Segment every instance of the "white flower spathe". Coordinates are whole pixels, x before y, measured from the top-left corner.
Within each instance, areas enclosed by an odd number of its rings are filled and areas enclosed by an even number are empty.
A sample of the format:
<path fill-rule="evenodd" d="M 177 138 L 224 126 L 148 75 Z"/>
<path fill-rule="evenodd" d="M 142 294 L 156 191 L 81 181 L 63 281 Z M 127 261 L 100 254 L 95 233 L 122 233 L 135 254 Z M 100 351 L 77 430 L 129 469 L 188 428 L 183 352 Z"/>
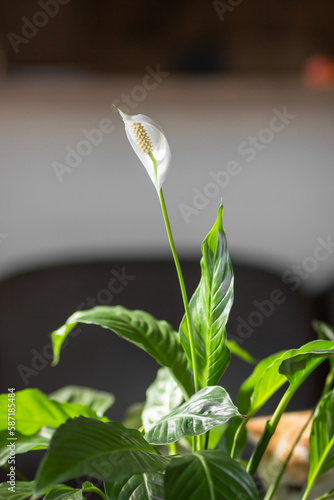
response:
<path fill-rule="evenodd" d="M 128 115 L 117 108 L 124 122 L 126 134 L 133 149 L 140 160 L 143 164 L 158 192 L 161 188 L 167 177 L 171 158 L 171 152 L 166 138 L 160 126 L 154 122 L 151 118 L 141 114 L 133 115 Z M 151 153 L 156 161 L 157 171 L 157 178 L 155 174 L 154 164 L 149 153 Z M 140 140 L 138 136 L 138 128 L 140 129 L 141 135 Z M 144 134 L 144 140 L 141 139 Z M 140 126 L 133 124 L 139 124 Z"/>

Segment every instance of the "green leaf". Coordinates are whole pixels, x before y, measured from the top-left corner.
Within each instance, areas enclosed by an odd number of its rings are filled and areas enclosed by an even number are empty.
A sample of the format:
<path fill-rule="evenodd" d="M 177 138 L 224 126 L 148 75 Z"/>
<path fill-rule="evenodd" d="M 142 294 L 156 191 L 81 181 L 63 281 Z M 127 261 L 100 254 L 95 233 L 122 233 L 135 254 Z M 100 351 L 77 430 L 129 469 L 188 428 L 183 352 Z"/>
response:
<path fill-rule="evenodd" d="M 72 385 L 68 385 L 58 390 L 49 395 L 49 398 L 62 403 L 80 404 L 90 408 L 99 416 L 103 416 L 106 411 L 114 404 L 115 399 L 114 395 L 103 391 L 99 391 L 91 388 Z"/>
<path fill-rule="evenodd" d="M 22 481 L 15 481 L 15 487 L 7 483 L 8 482 L 0 484 L 0 500 L 25 500 L 29 499 L 33 492 L 34 482 Z M 9 488 L 14 488 L 10 491 Z"/>
<path fill-rule="evenodd" d="M 315 341 L 318 342 L 324 342 L 333 346 L 332 348 L 324 349 L 309 350 L 306 352 L 301 354 L 297 354 L 283 361 L 279 369 L 282 374 L 286 376 L 289 381 L 291 385 L 295 385 L 299 380 L 302 375 L 307 371 L 313 371 L 325 358 L 334 358 L 334 342 L 326 341 Z"/>
<path fill-rule="evenodd" d="M 142 419 L 145 430 L 147 432 L 151 429 L 154 424 L 171 411 L 182 403 L 183 399 L 183 395 L 172 376 L 167 368 L 162 368 L 158 370 L 156 379 L 146 391 L 146 400 L 142 415 Z"/>
<path fill-rule="evenodd" d="M 250 364 L 256 364 L 257 360 L 249 353 L 244 349 L 240 347 L 241 346 L 234 341 L 232 340 L 227 340 L 227 346 L 231 353 L 237 356 L 243 360 L 244 361 Z"/>
<path fill-rule="evenodd" d="M 319 338 L 320 339 L 334 341 L 334 330 L 331 326 L 324 322 L 316 320 L 313 320 L 312 323 L 313 328 L 317 334 Z M 330 368 L 332 373 L 334 374 L 334 359 L 329 360 L 330 364 Z"/>
<path fill-rule="evenodd" d="M 220 205 L 216 222 L 202 244 L 201 277 L 200 282 L 189 304 L 193 324 L 194 334 L 195 354 L 197 361 L 199 382 L 201 387 L 217 384 L 228 365 L 230 360 L 230 354 L 227 344 L 226 324 L 233 301 L 233 271 L 227 247 L 227 242 L 222 222 L 223 207 Z M 181 341 L 187 356 L 189 365 L 192 369 L 192 361 L 189 336 L 185 315 L 180 326 L 180 333 Z"/>
<path fill-rule="evenodd" d="M 233 460 L 221 450 L 206 450 L 183 456 L 182 458 L 177 458 L 173 459 L 166 469 L 165 486 L 165 500 L 246 500 L 260 500 L 256 487 L 251 477 L 242 466 L 237 461 Z"/>
<path fill-rule="evenodd" d="M 310 435 L 310 451 L 309 456 L 310 468 L 308 478 L 308 488 L 309 490 L 319 478 L 323 474 L 334 467 L 334 391 L 331 391 L 321 400 L 316 410 L 313 420 Z"/>
<path fill-rule="evenodd" d="M 44 394 L 40 391 L 36 389 L 25 389 L 16 392 L 14 401 L 15 403 L 15 427 L 16 431 L 26 435 L 32 435 L 38 433 L 43 426 L 52 427 L 56 428 L 70 418 L 81 416 L 97 418 L 96 412 L 82 405 L 66 403 L 61 403 L 51 400 Z M 0 394 L 0 430 L 8 429 L 7 414 L 8 398 L 6 394 Z"/>
<path fill-rule="evenodd" d="M 31 450 L 43 449 L 48 447 L 51 437 L 52 436 L 46 436 L 39 433 L 31 436 L 26 436 L 18 432 L 15 432 L 15 440 L 11 440 L 9 435 L 8 430 L 0 432 L 0 465 L 4 465 L 10 457 L 11 451 L 15 452 L 15 455 L 21 454 Z"/>
<path fill-rule="evenodd" d="M 165 366 L 171 369 L 173 375 L 180 385 L 187 397 L 191 395 L 192 391 L 192 374 L 188 367 L 186 356 L 181 345 L 179 336 L 167 322 L 157 320 L 151 315 L 143 311 L 137 310 L 132 311 L 120 306 L 98 306 L 92 309 L 84 311 L 78 311 L 71 316 L 62 327 L 52 333 L 52 338 L 54 353 L 54 364 L 58 364 L 62 344 L 67 336 L 77 323 L 82 323 L 98 325 L 112 331 L 124 339 L 134 344 L 152 356 L 160 365 Z"/>
<path fill-rule="evenodd" d="M 289 381 L 292 388 L 296 389 L 312 371 L 326 359 L 334 354 L 334 342 L 317 340 L 306 344 L 298 349 L 292 349 L 280 352 L 266 358 L 258 363 L 250 377 L 243 384 L 239 392 L 237 403 L 240 410 L 243 414 L 253 415 L 260 409 L 279 388 Z"/>
<path fill-rule="evenodd" d="M 135 403 L 129 406 L 126 411 L 125 415 L 122 422 L 125 427 L 133 429 L 139 429 L 143 426 L 142 421 L 142 414 L 144 406 L 144 405 L 143 401 L 139 403 Z"/>
<path fill-rule="evenodd" d="M 203 389 L 196 393 L 186 402 L 155 423 L 148 433 L 144 437 L 150 443 L 156 445 L 170 444 L 186 436 L 193 436 L 202 434 L 214 427 L 226 423 L 232 416 L 241 416 L 236 408 L 233 404 L 226 390 L 219 386 L 211 386 Z"/>
<path fill-rule="evenodd" d="M 76 489 L 62 485 L 57 487 L 50 490 L 44 498 L 44 500 L 83 500 L 82 489 Z"/>
<path fill-rule="evenodd" d="M 80 418 L 70 419 L 55 432 L 48 451 L 43 459 L 37 472 L 35 491 L 37 495 L 42 493 L 48 488 L 76 477 L 88 474 L 101 480 L 110 481 L 115 481 L 129 475 L 164 470 L 168 462 L 168 458 L 157 454 L 156 450 L 148 444 L 139 431 L 126 428 L 118 422 L 110 422 L 104 423 L 94 419 Z"/>
<path fill-rule="evenodd" d="M 157 472 L 158 473 L 140 474 L 134 475 L 113 483 L 105 483 L 105 492 L 108 500 L 164 500 L 164 474 Z"/>

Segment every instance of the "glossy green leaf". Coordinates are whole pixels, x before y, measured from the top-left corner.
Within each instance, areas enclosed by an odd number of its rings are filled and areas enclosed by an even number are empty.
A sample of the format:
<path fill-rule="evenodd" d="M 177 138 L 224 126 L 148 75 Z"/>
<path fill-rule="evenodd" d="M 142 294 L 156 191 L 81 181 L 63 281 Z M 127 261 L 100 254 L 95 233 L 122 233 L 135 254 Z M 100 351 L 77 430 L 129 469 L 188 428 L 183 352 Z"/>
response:
<path fill-rule="evenodd" d="M 317 334 L 320 339 L 334 341 L 334 330 L 331 326 L 324 322 L 316 320 L 313 320 L 312 323 L 313 328 Z M 334 359 L 332 358 L 328 361 L 330 362 L 331 372 L 334 373 Z"/>
<path fill-rule="evenodd" d="M 150 443 L 156 445 L 170 444 L 186 436 L 193 436 L 202 434 L 214 427 L 225 423 L 233 416 L 240 416 L 238 410 L 232 402 L 226 390 L 219 386 L 211 386 L 203 389 L 194 395 L 186 402 L 155 423 L 148 433 L 144 437 Z"/>
<path fill-rule="evenodd" d="M 230 353 L 226 343 L 227 341 L 226 326 L 229 314 L 233 301 L 233 271 L 227 247 L 227 242 L 222 222 L 223 210 L 222 204 L 219 209 L 217 219 L 213 227 L 202 243 L 201 276 L 200 282 L 189 304 L 193 324 L 195 351 L 198 367 L 198 374 L 200 386 L 216 385 L 229 364 L 230 358 Z M 184 316 L 180 326 L 180 335 L 182 344 L 187 355 L 189 366 L 192 367 L 192 361 L 186 317 Z"/>
<path fill-rule="evenodd" d="M 308 488 L 310 489 L 320 476 L 334 467 L 334 391 L 330 391 L 320 402 L 316 410 L 313 420 L 310 435 L 310 450 L 309 457 L 310 467 L 308 479 Z"/>
<path fill-rule="evenodd" d="M 233 460 L 221 450 L 206 450 L 183 456 L 183 457 L 173 459 L 166 469 L 165 486 L 165 500 L 259 500 L 260 498 L 253 480 L 243 467 L 237 461 Z"/>
<path fill-rule="evenodd" d="M 105 492 L 108 500 L 164 500 L 164 474 L 157 472 L 158 473 L 138 474 L 113 483 L 105 483 Z"/>
<path fill-rule="evenodd" d="M 15 485 L 14 489 L 10 490 L 7 488 L 12 488 L 14 487 L 6 482 L 0 484 L 0 500 L 26 500 L 30 498 L 33 492 L 34 482 L 32 481 L 15 481 Z"/>
<path fill-rule="evenodd" d="M 279 369 L 282 374 L 286 376 L 289 381 L 291 385 L 297 383 L 302 375 L 307 371 L 312 371 L 325 359 L 334 357 L 334 342 L 328 341 L 317 341 L 320 342 L 324 342 L 332 345 L 333 347 L 328 346 L 328 349 L 321 349 L 319 344 L 319 349 L 309 350 L 305 353 L 301 354 L 297 354 L 283 361 Z"/>
<path fill-rule="evenodd" d="M 62 485 L 57 487 L 50 490 L 46 495 L 43 500 L 82 500 L 83 498 L 82 489 L 76 489 Z"/>
<path fill-rule="evenodd" d="M 244 361 L 250 364 L 256 364 L 257 360 L 249 353 L 244 349 L 240 347 L 240 345 L 236 342 L 232 340 L 227 340 L 227 346 L 231 353 L 235 355 Z"/>
<path fill-rule="evenodd" d="M 91 388 L 79 386 L 69 385 L 58 390 L 49 395 L 49 398 L 64 403 L 80 404 L 90 408 L 99 416 L 103 416 L 106 411 L 114 404 L 115 399 L 114 395 L 103 391 L 99 391 Z"/>
<path fill-rule="evenodd" d="M 124 339 L 134 344 L 149 354 L 161 365 L 170 368 L 175 378 L 182 388 L 186 396 L 190 396 L 192 392 L 192 374 L 188 367 L 186 356 L 180 342 L 179 334 L 166 322 L 157 320 L 151 315 L 143 311 L 137 310 L 132 311 L 120 306 L 98 306 L 92 309 L 84 311 L 78 311 L 71 316 L 62 327 L 52 333 L 52 338 L 54 353 L 54 364 L 58 364 L 62 344 L 67 336 L 77 323 L 82 323 L 98 325 L 112 331 Z"/>
<path fill-rule="evenodd" d="M 115 422 L 104 423 L 98 420 L 79 417 L 75 419 L 70 419 L 55 432 L 48 451 L 43 459 L 37 473 L 35 491 L 38 495 L 48 488 L 73 478 L 88 474 L 93 477 L 107 481 L 115 481 L 129 475 L 164 470 L 168 462 L 168 458 L 159 455 L 155 449 L 147 443 L 139 431 L 125 428 L 122 424 Z"/>
<path fill-rule="evenodd" d="M 38 433 L 43 426 L 52 427 L 57 428 L 69 418 L 81 416 L 97 418 L 96 413 L 89 408 L 78 404 L 62 403 L 51 400 L 47 396 L 37 389 L 25 389 L 15 393 L 15 430 L 26 435 L 32 435 Z M 7 415 L 7 411 L 8 399 L 7 394 L 0 394 L 0 430 L 4 430 L 8 428 Z"/>
<path fill-rule="evenodd" d="M 50 441 L 51 436 L 41 435 L 43 433 L 38 433 L 34 435 L 30 436 L 26 436 L 18 432 L 15 432 L 15 440 L 11 440 L 9 435 L 8 430 L 0 432 L 0 465 L 4 465 L 7 461 L 10 456 L 11 452 L 11 446 L 14 453 L 15 451 L 15 455 L 21 454 L 31 450 L 43 449 L 47 448 Z"/>
<path fill-rule="evenodd" d="M 244 414 L 253 415 L 265 404 L 274 393 L 288 381 L 293 388 L 297 388 L 313 370 L 334 353 L 334 342 L 317 340 L 304 345 L 298 349 L 292 349 L 275 354 L 266 358 L 258 363 L 250 377 L 243 384 L 239 392 L 237 403 L 240 411 Z"/>
<path fill-rule="evenodd" d="M 151 429 L 153 425 L 171 411 L 182 403 L 183 399 L 183 395 L 172 376 L 167 368 L 162 368 L 158 370 L 156 379 L 146 391 L 146 400 L 142 415 L 142 419 L 145 430 L 147 432 Z"/>

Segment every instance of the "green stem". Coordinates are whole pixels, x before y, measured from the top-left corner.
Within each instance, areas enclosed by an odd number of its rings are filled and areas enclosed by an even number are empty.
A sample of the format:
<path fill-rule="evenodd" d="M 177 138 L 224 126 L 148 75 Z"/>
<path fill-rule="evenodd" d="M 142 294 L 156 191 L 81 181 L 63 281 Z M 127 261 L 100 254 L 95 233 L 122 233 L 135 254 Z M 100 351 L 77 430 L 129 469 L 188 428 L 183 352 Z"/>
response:
<path fill-rule="evenodd" d="M 297 387 L 293 388 L 289 386 L 282 398 L 273 415 L 271 419 L 266 422 L 265 428 L 249 461 L 247 468 L 248 473 L 252 475 L 255 473 L 262 458 L 265 452 L 270 440 L 274 433 L 276 429 L 280 419 L 288 404 L 292 397 L 296 391 Z"/>
<path fill-rule="evenodd" d="M 166 229 L 169 242 L 176 268 L 180 286 L 184 307 L 186 316 L 187 326 L 189 337 L 190 349 L 191 353 L 192 369 L 194 377 L 194 385 L 195 393 L 199 391 L 199 387 L 196 358 L 195 354 L 194 337 L 192 322 L 189 308 L 189 304 L 183 276 L 180 264 L 176 250 L 173 238 L 163 193 L 161 187 L 158 193 L 161 207 Z M 149 155 L 153 162 L 156 180 L 156 185 L 158 190 L 157 173 L 157 163 L 151 151 Z M 196 436 L 197 445 L 197 449 L 201 450 L 201 441 L 198 435 Z M 196 447 L 194 444 L 193 446 L 194 450 Z"/>
<path fill-rule="evenodd" d="M 210 432 L 209 430 L 207 433 L 206 431 L 205 437 L 205 441 L 204 448 L 205 450 L 208 449 L 209 444 Z"/>
<path fill-rule="evenodd" d="M 165 223 L 168 237 L 176 268 L 180 285 L 182 297 L 184 305 L 187 322 L 187 326 L 189 335 L 189 339 L 191 355 L 192 365 L 194 377 L 194 382 L 195 392 L 198 392 L 199 388 L 197 369 L 197 365 L 196 361 L 194 343 L 194 337 L 192 323 L 187 295 L 182 272 L 178 257 L 176 251 L 171 230 L 163 193 L 161 188 L 159 192 L 159 197 L 161 205 L 163 216 Z"/>
<path fill-rule="evenodd" d="M 231 458 L 235 458 L 236 451 L 236 447 L 239 439 L 239 437 L 242 431 L 251 417 L 252 416 L 249 416 L 245 419 L 243 419 L 236 431 L 233 441 L 233 443 L 231 451 Z"/>
<path fill-rule="evenodd" d="M 175 443 L 170 443 L 169 445 L 169 449 L 170 455 L 176 455 L 177 453 L 176 443 L 174 442 Z"/>

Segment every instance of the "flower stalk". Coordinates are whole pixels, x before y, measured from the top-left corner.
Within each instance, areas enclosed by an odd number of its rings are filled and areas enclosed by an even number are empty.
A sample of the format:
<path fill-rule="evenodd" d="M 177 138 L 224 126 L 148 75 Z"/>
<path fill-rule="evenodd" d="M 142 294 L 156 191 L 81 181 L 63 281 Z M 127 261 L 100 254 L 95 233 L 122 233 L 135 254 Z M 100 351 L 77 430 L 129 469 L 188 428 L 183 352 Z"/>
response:
<path fill-rule="evenodd" d="M 193 330 L 191 317 L 187 295 L 182 271 L 175 246 L 168 215 L 163 193 L 162 188 L 160 188 L 159 192 L 159 198 L 165 225 L 170 246 L 175 264 L 179 281 L 187 322 L 187 326 L 189 335 L 192 363 L 194 378 L 194 384 L 195 392 L 198 392 L 199 388 L 197 368 L 195 351 Z M 151 152 L 148 156 L 150 156 L 154 165 L 155 171 L 157 170 L 156 162 Z"/>

